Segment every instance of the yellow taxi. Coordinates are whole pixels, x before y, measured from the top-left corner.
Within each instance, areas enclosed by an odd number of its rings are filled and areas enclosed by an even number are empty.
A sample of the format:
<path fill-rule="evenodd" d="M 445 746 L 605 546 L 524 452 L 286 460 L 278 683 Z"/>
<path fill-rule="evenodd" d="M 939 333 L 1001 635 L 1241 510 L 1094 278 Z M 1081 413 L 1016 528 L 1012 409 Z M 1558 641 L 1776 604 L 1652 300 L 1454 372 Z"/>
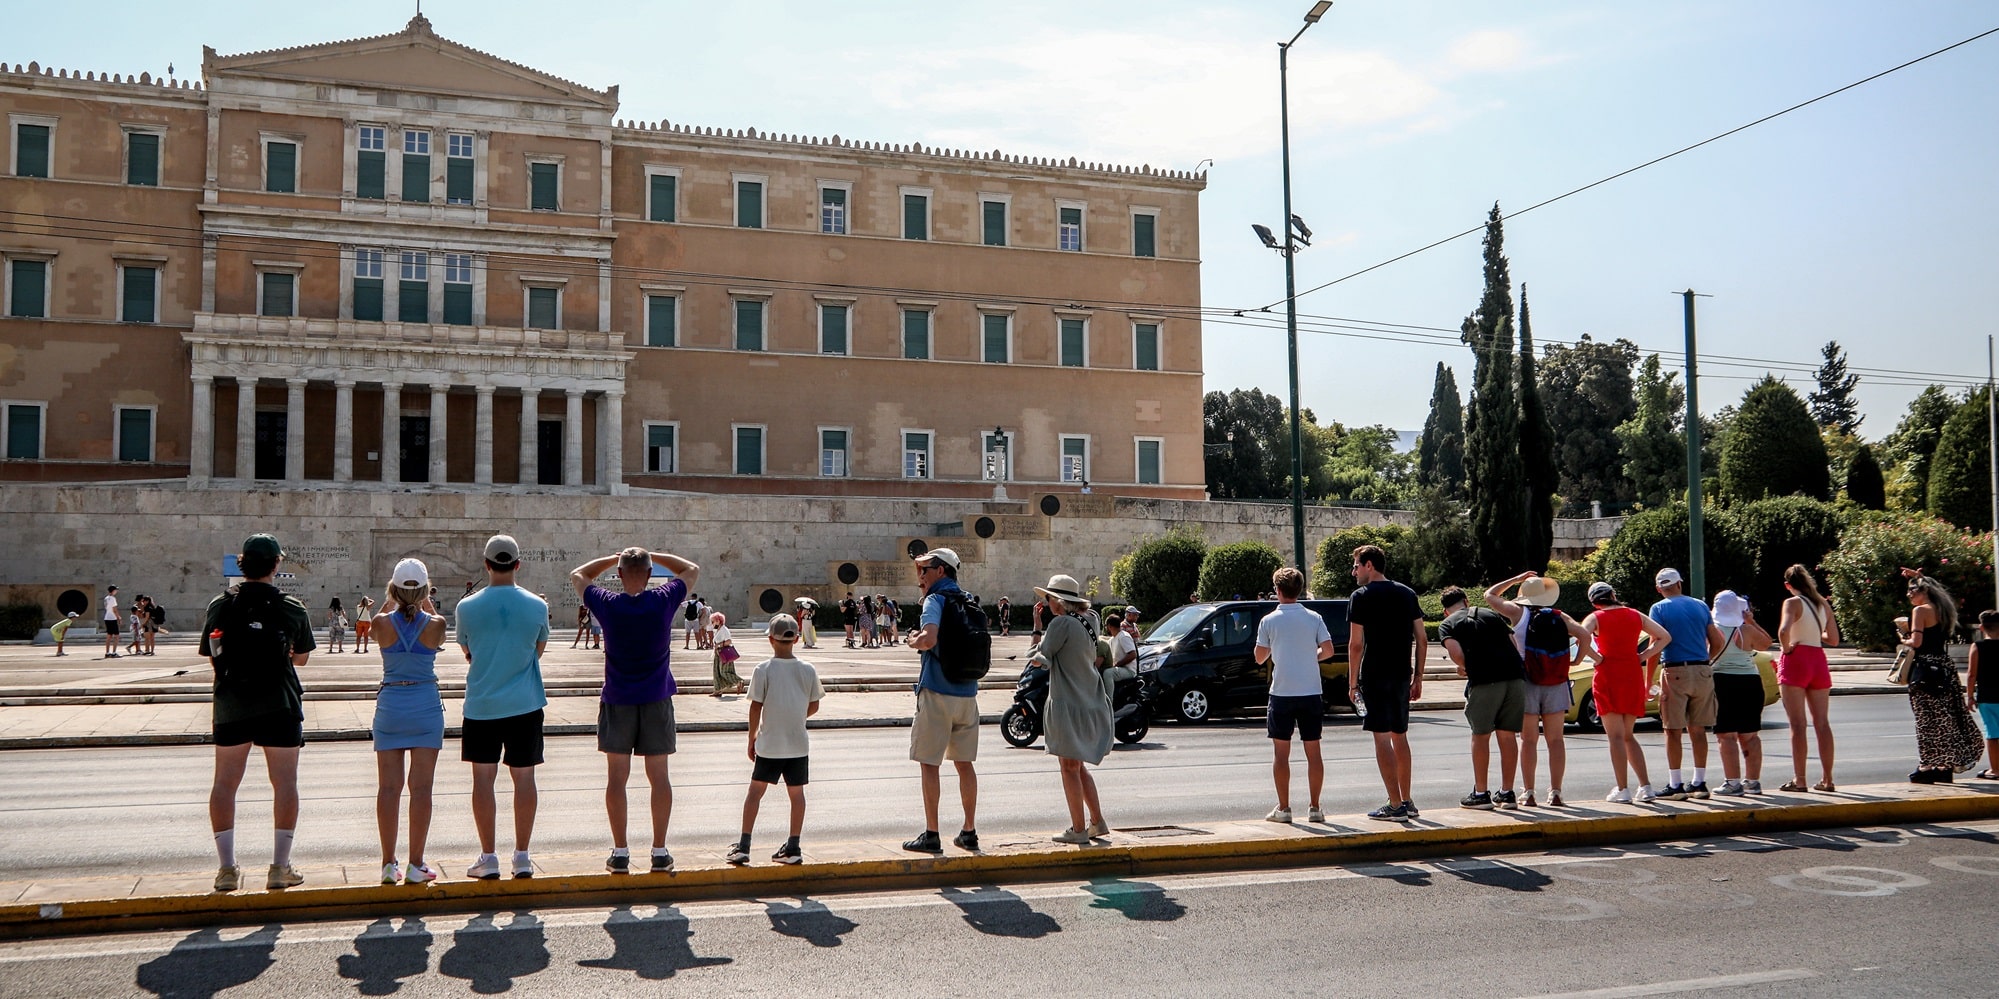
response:
<path fill-rule="evenodd" d="M 1570 675 L 1572 694 L 1572 705 L 1567 716 L 1567 722 L 1588 731 L 1601 731 L 1602 723 L 1594 702 L 1592 687 L 1594 669 L 1592 665 L 1584 664 L 1572 668 Z M 1758 651 L 1753 655 L 1764 687 L 1764 704 L 1766 708 L 1779 700 L 1779 686 L 1774 667 L 1775 656 L 1767 651 Z M 1644 718 L 1655 719 L 1659 717 L 1660 707 L 1658 700 L 1654 698 L 1648 701 Z"/>

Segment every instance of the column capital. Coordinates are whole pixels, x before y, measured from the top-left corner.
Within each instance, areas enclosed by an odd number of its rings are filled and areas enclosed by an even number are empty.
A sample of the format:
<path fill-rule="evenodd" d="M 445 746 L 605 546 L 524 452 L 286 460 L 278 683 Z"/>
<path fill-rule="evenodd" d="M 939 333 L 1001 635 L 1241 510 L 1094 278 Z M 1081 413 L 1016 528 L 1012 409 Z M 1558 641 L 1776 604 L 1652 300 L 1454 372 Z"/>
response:
<path fill-rule="evenodd" d="M 299 377 L 292 377 L 284 379 L 287 387 L 295 387 L 302 388 L 308 385 L 310 379 Z"/>
<path fill-rule="evenodd" d="M 335 379 L 334 385 L 338 389 L 351 390 L 358 384 L 355 379 Z"/>
<path fill-rule="evenodd" d="M 581 388 L 571 387 L 564 390 L 565 396 L 571 398 L 580 399 L 586 394 L 586 390 Z"/>
<path fill-rule="evenodd" d="M 476 394 L 481 397 L 490 397 L 496 394 L 496 386 L 488 384 L 475 385 Z"/>

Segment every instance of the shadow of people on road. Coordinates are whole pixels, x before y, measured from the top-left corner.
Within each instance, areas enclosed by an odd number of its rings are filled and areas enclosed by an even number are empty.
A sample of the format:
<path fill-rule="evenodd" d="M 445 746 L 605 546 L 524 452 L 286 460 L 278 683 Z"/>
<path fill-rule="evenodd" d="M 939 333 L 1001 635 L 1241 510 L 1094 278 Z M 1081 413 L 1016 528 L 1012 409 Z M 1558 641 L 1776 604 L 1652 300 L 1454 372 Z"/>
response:
<path fill-rule="evenodd" d="M 1459 863 L 1444 861 L 1433 865 L 1454 876 L 1476 885 L 1501 888 L 1519 892 L 1538 892 L 1554 884 L 1554 879 L 1540 871 L 1497 860 L 1479 860 Z"/>
<path fill-rule="evenodd" d="M 1091 903 L 1090 908 L 1115 911 L 1134 921 L 1171 921 L 1179 919 L 1186 914 L 1187 908 L 1158 885 L 1147 882 L 1112 878 L 1094 880 L 1083 887 L 1097 898 Z"/>
<path fill-rule="evenodd" d="M 516 912 L 508 926 L 498 926 L 496 912 L 479 913 L 463 928 L 453 933 L 453 947 L 441 957 L 438 970 L 441 975 L 467 980 L 475 994 L 496 994 L 512 990 L 517 980 L 547 969 L 552 961 L 546 945 L 546 933 L 541 921 L 532 913 Z"/>
<path fill-rule="evenodd" d="M 1432 883 L 1430 871 L 1420 867 L 1390 863 L 1364 864 L 1340 865 L 1352 873 L 1370 878 L 1391 880 L 1404 885 L 1415 887 L 1429 887 Z"/>
<path fill-rule="evenodd" d="M 991 935 L 1029 939 L 1036 939 L 1061 931 L 1061 927 L 1051 916 L 1034 910 L 1016 894 L 994 886 L 983 886 L 975 889 L 944 888 L 939 894 L 961 910 L 965 922 L 980 932 Z"/>
<path fill-rule="evenodd" d="M 164 999 L 210 999 L 218 993 L 254 981 L 276 963 L 274 952 L 281 925 L 269 924 L 237 940 L 224 940 L 216 928 L 201 929 L 176 943 L 169 952 L 138 967 L 134 981 L 138 987 Z"/>
<path fill-rule="evenodd" d="M 628 905 L 613 910 L 602 926 L 613 942 L 613 953 L 606 958 L 577 961 L 578 966 L 607 970 L 625 970 L 645 980 L 662 980 L 674 977 L 680 971 L 696 968 L 730 964 L 733 959 L 726 957 L 696 957 L 691 946 L 692 928 L 686 916 L 673 907 L 662 905 L 652 917 L 640 917 Z"/>
<path fill-rule="evenodd" d="M 821 901 L 801 897 L 795 906 L 776 901 L 766 901 L 767 914 L 773 931 L 783 935 L 804 939 L 816 947 L 828 948 L 842 945 L 841 936 L 856 929 L 858 924 L 829 910 Z"/>
<path fill-rule="evenodd" d="M 390 918 L 382 917 L 369 925 L 353 941 L 354 954 L 339 955 L 336 965 L 339 976 L 356 982 L 356 988 L 361 994 L 371 996 L 389 995 L 399 990 L 402 979 L 419 976 L 427 972 L 432 935 L 418 917 L 405 918 L 399 930 Z"/>

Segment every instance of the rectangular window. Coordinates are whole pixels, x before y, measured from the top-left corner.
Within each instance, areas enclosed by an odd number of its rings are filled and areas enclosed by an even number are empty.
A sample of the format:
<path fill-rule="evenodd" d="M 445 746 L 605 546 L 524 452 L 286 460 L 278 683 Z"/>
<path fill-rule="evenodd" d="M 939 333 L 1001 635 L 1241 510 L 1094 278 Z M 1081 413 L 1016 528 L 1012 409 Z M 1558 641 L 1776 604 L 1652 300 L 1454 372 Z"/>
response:
<path fill-rule="evenodd" d="M 402 160 L 402 200 L 406 202 L 428 202 L 430 198 L 430 133 L 426 131 L 405 131 L 403 135 L 404 145 Z"/>
<path fill-rule="evenodd" d="M 677 222 L 677 177 L 670 174 L 654 174 L 649 177 L 649 192 L 648 219 L 652 221 L 667 222 Z"/>
<path fill-rule="evenodd" d="M 1139 438 L 1136 442 L 1137 474 L 1137 482 L 1141 484 L 1158 484 L 1162 482 L 1161 463 L 1161 450 L 1162 442 L 1158 439 Z"/>
<path fill-rule="evenodd" d="M 444 254 L 443 319 L 444 324 L 466 326 L 474 323 L 473 295 L 474 285 L 474 256 L 470 254 Z"/>
<path fill-rule="evenodd" d="M 1156 257 L 1156 215 L 1140 213 L 1132 215 L 1133 239 L 1133 254 L 1137 257 Z"/>
<path fill-rule="evenodd" d="M 1061 437 L 1060 473 L 1062 482 L 1080 482 L 1087 479 L 1088 438 L 1083 436 L 1065 436 Z"/>
<path fill-rule="evenodd" d="M 736 226 L 742 228 L 763 228 L 763 183 L 754 181 L 737 181 L 736 186 Z"/>
<path fill-rule="evenodd" d="M 929 196 L 921 194 L 903 194 L 903 238 L 913 240 L 929 240 Z"/>
<path fill-rule="evenodd" d="M 986 481 L 1012 480 L 1012 470 L 1011 435 L 995 435 L 990 432 L 981 432 L 983 458 L 982 476 Z"/>
<path fill-rule="evenodd" d="M 418 251 L 405 251 L 400 254 L 400 273 L 398 303 L 398 320 L 405 323 L 429 323 L 429 282 L 428 273 L 429 253 Z"/>
<path fill-rule="evenodd" d="M 16 126 L 14 149 L 15 153 L 14 175 L 19 177 L 46 178 L 50 176 L 50 164 L 51 126 L 23 123 Z"/>
<path fill-rule="evenodd" d="M 447 138 L 446 204 L 471 205 L 474 199 L 475 161 L 474 157 L 475 137 L 469 134 L 451 133 Z"/>
<path fill-rule="evenodd" d="M 1006 315 L 982 314 L 983 360 L 988 363 L 1010 363 L 1010 333 L 1011 317 Z"/>
<path fill-rule="evenodd" d="M 1083 246 L 1083 210 L 1078 207 L 1060 207 L 1059 212 L 1059 226 L 1058 249 L 1066 251 L 1080 251 Z"/>
<path fill-rule="evenodd" d="M 677 426 L 670 424 L 646 424 L 646 472 L 670 474 L 676 471 Z"/>
<path fill-rule="evenodd" d="M 384 251 L 377 249 L 357 249 L 355 253 L 355 265 L 353 285 L 353 318 L 358 321 L 381 321 L 384 317 Z"/>
<path fill-rule="evenodd" d="M 764 342 L 765 302 L 745 299 L 735 301 L 735 319 L 736 349 L 746 351 L 761 351 L 765 349 Z"/>
<path fill-rule="evenodd" d="M 149 462 L 153 460 L 153 408 L 120 407 L 117 412 L 116 430 L 117 434 L 116 453 L 118 461 Z"/>
<path fill-rule="evenodd" d="M 1007 202 L 989 200 L 982 203 L 983 228 L 983 244 L 990 246 L 1007 246 Z"/>
<path fill-rule="evenodd" d="M 121 320 L 130 323 L 152 323 L 157 321 L 157 268 L 146 266 L 128 266 L 121 267 Z"/>
<path fill-rule="evenodd" d="M 127 184 L 135 186 L 159 186 L 160 134 L 147 132 L 128 132 L 126 136 L 127 144 Z"/>
<path fill-rule="evenodd" d="M 44 260 L 17 260 L 10 262 L 11 278 L 11 292 L 8 305 L 8 315 L 17 318 L 47 318 L 47 308 L 48 262 Z"/>
<path fill-rule="evenodd" d="M 1154 371 L 1160 370 L 1160 348 L 1159 325 L 1155 323 L 1136 323 L 1134 327 L 1134 369 Z"/>
<path fill-rule="evenodd" d="M 848 443 L 848 432 L 844 429 L 821 429 L 820 434 L 820 473 L 822 477 L 845 477 L 848 473 L 849 464 Z"/>
<path fill-rule="evenodd" d="M 1080 318 L 1063 317 L 1059 320 L 1060 350 L 1059 363 L 1063 366 L 1083 367 L 1086 363 L 1086 321 Z"/>
<path fill-rule="evenodd" d="M 267 141 L 265 145 L 265 191 L 277 193 L 295 193 L 297 188 L 297 143 L 282 141 Z"/>
<path fill-rule="evenodd" d="M 821 221 L 822 233 L 833 234 L 843 234 L 847 233 L 847 191 L 839 188 L 822 188 L 820 193 L 821 205 Z"/>
<path fill-rule="evenodd" d="M 386 155 L 386 128 L 379 126 L 358 126 L 357 151 L 356 198 L 379 200 L 385 199 Z"/>
<path fill-rule="evenodd" d="M 734 430 L 735 444 L 735 473 L 741 475 L 761 475 L 764 471 L 764 427 L 735 426 Z"/>
<path fill-rule="evenodd" d="M 265 272 L 260 274 L 262 285 L 260 300 L 260 315 L 270 317 L 289 317 L 294 315 L 296 275 L 285 272 Z"/>
<path fill-rule="evenodd" d="M 530 163 L 530 206 L 532 210 L 545 211 L 558 211 L 558 193 L 559 163 Z"/>
<path fill-rule="evenodd" d="M 905 309 L 902 313 L 903 345 L 903 357 L 909 359 L 929 359 L 931 355 L 931 336 L 932 314 L 929 310 Z"/>
<path fill-rule="evenodd" d="M 527 324 L 529 328 L 554 330 L 559 328 L 559 289 L 547 287 L 529 287 L 527 291 Z"/>
<path fill-rule="evenodd" d="M 847 305 L 820 304 L 820 349 L 823 354 L 846 355 L 849 351 L 848 327 L 850 310 Z"/>
<path fill-rule="evenodd" d="M 931 477 L 931 434 L 927 432 L 904 432 L 903 437 L 903 474 L 904 478 L 926 479 Z"/>
<path fill-rule="evenodd" d="M 6 457 L 10 459 L 24 459 L 37 460 L 42 457 L 42 426 L 45 407 L 40 404 L 8 403 L 5 408 L 6 436 Z"/>
<path fill-rule="evenodd" d="M 660 347 L 672 347 L 677 345 L 677 315 L 678 297 L 669 295 L 646 295 L 646 327 L 645 342 L 647 346 Z"/>

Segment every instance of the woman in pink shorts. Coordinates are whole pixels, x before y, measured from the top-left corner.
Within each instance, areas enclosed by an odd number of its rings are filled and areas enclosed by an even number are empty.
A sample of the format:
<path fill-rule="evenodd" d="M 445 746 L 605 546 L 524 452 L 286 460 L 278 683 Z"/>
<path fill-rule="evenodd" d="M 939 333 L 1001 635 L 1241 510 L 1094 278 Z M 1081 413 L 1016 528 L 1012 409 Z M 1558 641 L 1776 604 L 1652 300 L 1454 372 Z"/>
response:
<path fill-rule="evenodd" d="M 1838 646 L 1839 632 L 1830 604 L 1819 593 L 1809 569 L 1800 564 L 1787 568 L 1783 579 L 1789 594 L 1780 611 L 1779 640 L 1782 653 L 1777 665 L 1781 701 L 1787 715 L 1795 777 L 1779 789 L 1789 792 L 1806 792 L 1807 714 L 1818 745 L 1821 779 L 1812 789 L 1828 792 L 1836 790 L 1833 782 L 1834 742 L 1828 714 L 1831 680 L 1824 646 Z"/>

